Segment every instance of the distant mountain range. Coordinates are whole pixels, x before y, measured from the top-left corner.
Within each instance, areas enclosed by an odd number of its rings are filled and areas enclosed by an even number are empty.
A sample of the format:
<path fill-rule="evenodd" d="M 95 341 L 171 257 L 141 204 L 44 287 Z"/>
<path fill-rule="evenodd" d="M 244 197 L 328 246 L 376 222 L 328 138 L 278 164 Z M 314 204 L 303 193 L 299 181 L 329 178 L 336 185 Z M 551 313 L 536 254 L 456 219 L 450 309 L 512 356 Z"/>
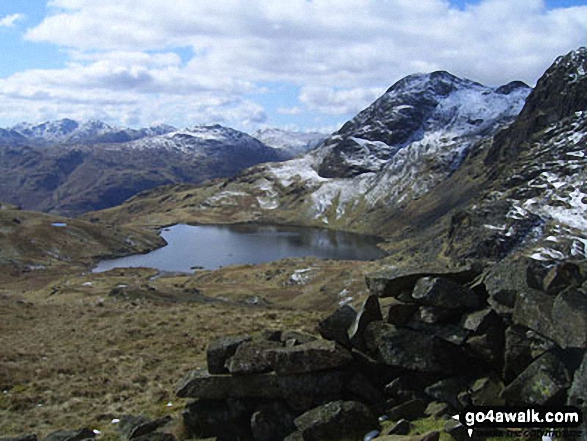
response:
<path fill-rule="evenodd" d="M 71 215 L 114 206 L 141 191 L 160 185 L 183 183 L 200 183 L 209 179 L 234 176 L 245 168 L 259 163 L 285 160 L 294 157 L 301 149 L 295 133 L 289 136 L 296 140 L 290 149 L 286 140 L 288 133 L 282 132 L 280 147 L 273 148 L 242 132 L 218 125 L 202 126 L 181 130 L 165 125 L 140 129 L 123 129 L 111 126 L 99 121 L 80 122 L 65 119 L 39 124 L 22 123 L 7 129 L 0 129 L 0 193 L 4 202 L 15 204 L 27 209 Z"/>

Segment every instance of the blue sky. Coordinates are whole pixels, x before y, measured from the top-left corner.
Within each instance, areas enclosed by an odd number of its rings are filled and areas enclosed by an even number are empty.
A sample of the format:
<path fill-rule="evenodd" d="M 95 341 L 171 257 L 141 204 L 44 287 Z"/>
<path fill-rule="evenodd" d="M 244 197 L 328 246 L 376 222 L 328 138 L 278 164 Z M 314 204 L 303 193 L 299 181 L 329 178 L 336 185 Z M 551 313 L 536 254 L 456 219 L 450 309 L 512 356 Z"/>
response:
<path fill-rule="evenodd" d="M 587 0 L 449 0 L 222 0 L 176 0 L 172 3 L 161 0 L 1 0 L 0 5 L 0 127 L 6 127 L 21 121 L 39 122 L 58 118 L 101 119 L 114 124 L 135 127 L 163 123 L 184 127 L 215 122 L 250 132 L 260 127 L 273 126 L 303 130 L 335 130 L 406 74 L 442 69 L 494 87 L 519 78 L 532 85 L 556 57 L 587 43 Z"/>

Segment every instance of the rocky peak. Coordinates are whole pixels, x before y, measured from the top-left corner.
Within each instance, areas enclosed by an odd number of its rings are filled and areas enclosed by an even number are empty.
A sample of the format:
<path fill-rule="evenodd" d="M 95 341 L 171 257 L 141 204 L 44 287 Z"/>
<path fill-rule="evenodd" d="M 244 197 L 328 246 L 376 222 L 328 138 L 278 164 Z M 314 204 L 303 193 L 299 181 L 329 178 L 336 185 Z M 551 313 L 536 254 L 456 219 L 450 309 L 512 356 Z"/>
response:
<path fill-rule="evenodd" d="M 521 151 L 524 145 L 533 135 L 567 117 L 571 116 L 576 112 L 587 109 L 587 48 L 583 47 L 557 59 L 538 81 L 536 87 L 528 97 L 524 106 L 516 122 L 510 127 L 497 135 L 492 149 L 489 153 L 486 163 L 490 165 L 496 165 L 507 162 Z"/>
<path fill-rule="evenodd" d="M 372 172 L 378 172 L 401 150 L 413 143 L 420 141 L 432 133 L 444 133 L 436 138 L 448 139 L 468 137 L 491 133 L 517 115 L 529 90 L 523 83 L 515 83 L 494 89 L 466 79 L 459 78 L 445 71 L 438 71 L 426 74 L 414 74 L 401 79 L 388 89 L 385 94 L 347 123 L 336 133 L 326 140 L 318 153 L 319 161 L 317 170 L 320 176 L 327 178 L 351 177 Z M 461 151 L 467 143 L 461 142 Z"/>

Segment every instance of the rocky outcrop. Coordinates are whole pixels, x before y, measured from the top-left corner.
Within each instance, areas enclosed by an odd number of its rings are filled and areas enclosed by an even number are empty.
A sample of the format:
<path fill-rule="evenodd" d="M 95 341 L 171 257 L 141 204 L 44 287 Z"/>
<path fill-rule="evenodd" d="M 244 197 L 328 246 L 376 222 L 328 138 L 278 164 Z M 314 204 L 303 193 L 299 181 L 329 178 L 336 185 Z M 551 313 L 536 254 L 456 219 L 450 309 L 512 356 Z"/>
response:
<path fill-rule="evenodd" d="M 441 418 L 451 415 L 469 406 L 532 405 L 584 405 L 582 396 L 585 386 L 585 352 L 582 301 L 587 298 L 584 288 L 587 277 L 580 263 L 570 261 L 554 267 L 531 260 L 520 260 L 514 265 L 498 265 L 484 270 L 470 267 L 440 270 L 395 270 L 366 276 L 371 292 L 359 312 L 348 306 L 341 307 L 318 324 L 322 338 L 283 339 L 292 332 L 268 332 L 258 337 L 242 336 L 224 337 L 209 343 L 208 368 L 222 373 L 212 374 L 205 370 L 192 371 L 178 386 L 177 396 L 196 399 L 184 411 L 186 430 L 193 437 L 216 437 L 222 440 L 282 440 L 401 439 L 412 426 L 408 422 L 430 415 Z M 405 421 L 391 432 L 392 425 L 382 434 L 377 415 L 383 415 L 380 420 Z M 567 308 L 571 323 L 560 323 L 559 310 Z M 447 425 L 447 430 L 460 437 L 463 431 L 453 425 Z M 438 432 L 418 436 L 412 439 L 436 439 Z M 234 370 L 235 360 L 249 368 Z M 280 434 L 273 439 L 269 433 Z"/>

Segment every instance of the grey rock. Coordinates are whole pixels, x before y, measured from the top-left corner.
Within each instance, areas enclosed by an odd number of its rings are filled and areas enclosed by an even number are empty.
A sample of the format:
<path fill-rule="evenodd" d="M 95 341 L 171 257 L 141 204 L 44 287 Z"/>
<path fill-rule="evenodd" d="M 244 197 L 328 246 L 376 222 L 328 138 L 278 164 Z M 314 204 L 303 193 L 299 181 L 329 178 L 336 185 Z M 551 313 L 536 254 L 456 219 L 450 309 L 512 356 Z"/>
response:
<path fill-rule="evenodd" d="M 503 327 L 503 321 L 499 315 L 491 308 L 487 308 L 485 309 L 467 314 L 463 323 L 464 328 L 473 332 L 481 334 L 499 327 Z"/>
<path fill-rule="evenodd" d="M 505 401 L 501 395 L 503 392 L 505 387 L 501 379 L 494 376 L 489 377 L 484 377 L 474 381 L 469 390 L 471 403 L 475 406 L 501 406 L 505 405 Z"/>
<path fill-rule="evenodd" d="M 453 415 L 455 412 L 448 403 L 434 401 L 428 404 L 424 413 L 427 416 L 432 417 L 436 419 L 442 418 L 446 416 Z"/>
<path fill-rule="evenodd" d="M 317 340 L 315 336 L 296 331 L 291 330 L 287 330 L 281 333 L 281 341 L 287 346 L 294 346 L 302 344 L 311 342 Z"/>
<path fill-rule="evenodd" d="M 404 303 L 394 299 L 394 302 L 390 302 L 387 306 L 387 323 L 398 326 L 403 326 L 407 324 L 414 315 L 418 309 L 417 305 L 408 303 Z"/>
<path fill-rule="evenodd" d="M 380 305 L 377 297 L 371 294 L 365 301 L 356 317 L 354 322 L 349 330 L 349 338 L 352 346 L 357 349 L 362 350 L 366 350 L 363 334 L 366 328 L 370 323 L 383 321 Z"/>
<path fill-rule="evenodd" d="M 269 372 L 273 370 L 275 364 L 274 349 L 282 348 L 284 344 L 280 341 L 264 340 L 252 340 L 241 343 L 237 348 L 233 356 L 227 360 L 226 367 L 231 374 L 247 374 Z"/>
<path fill-rule="evenodd" d="M 551 339 L 554 337 L 554 331 L 552 317 L 552 311 L 554 302 L 554 298 L 538 291 L 532 290 L 518 293 L 516 300 L 513 318 L 514 323 L 521 325 Z"/>
<path fill-rule="evenodd" d="M 413 420 L 419 419 L 423 416 L 425 411 L 427 407 L 427 403 L 420 399 L 413 399 L 406 402 L 396 406 L 390 409 L 386 412 L 390 420 L 394 421 L 398 421 L 402 419 Z"/>
<path fill-rule="evenodd" d="M 357 311 L 350 305 L 345 305 L 338 309 L 332 314 L 318 323 L 318 331 L 323 338 L 337 342 L 346 347 L 350 347 L 350 342 L 348 334 L 349 330 L 353 324 L 357 315 Z"/>
<path fill-rule="evenodd" d="M 353 374 L 345 384 L 345 390 L 349 392 L 360 401 L 372 405 L 385 401 L 385 397 L 381 391 L 376 387 L 373 384 L 367 377 L 360 372 Z"/>
<path fill-rule="evenodd" d="M 212 400 L 223 400 L 228 398 L 245 399 L 284 399 L 293 410 L 306 409 L 325 400 L 339 399 L 343 389 L 343 373 L 339 371 L 332 371 L 314 372 L 300 375 L 278 376 L 274 373 L 269 373 L 233 376 L 229 375 L 210 375 L 207 371 L 196 370 L 189 373 L 180 383 L 176 389 L 176 395 L 181 398 L 194 398 Z"/>
<path fill-rule="evenodd" d="M 419 267 L 415 268 L 401 267 L 382 271 L 370 274 L 366 276 L 366 282 L 369 289 L 372 294 L 378 297 L 392 297 L 410 302 L 413 301 L 410 295 L 418 280 L 424 277 L 442 277 L 458 283 L 463 284 L 473 281 L 481 272 L 480 268 L 473 264 L 468 264 L 458 268 L 451 268 L 433 267 L 425 268 Z"/>
<path fill-rule="evenodd" d="M 295 424 L 298 429 L 303 435 L 304 441 L 336 441 L 344 439 L 361 438 L 366 433 L 378 427 L 378 422 L 376 417 L 372 413 L 367 406 L 359 402 L 349 401 L 334 401 L 310 410 L 295 419 Z"/>
<path fill-rule="evenodd" d="M 460 403 L 457 397 L 460 392 L 468 388 L 468 380 L 464 377 L 452 377 L 443 379 L 425 388 L 425 393 L 432 398 L 438 401 L 445 402 L 456 409 L 460 409 Z"/>
<path fill-rule="evenodd" d="M 457 372 L 458 361 L 463 358 L 457 346 L 433 335 L 425 334 L 414 330 L 397 328 L 392 325 L 385 324 L 381 326 L 368 326 L 365 335 L 369 345 L 377 348 L 377 354 L 379 361 L 387 365 L 425 373 L 438 373 L 451 374 Z"/>
<path fill-rule="evenodd" d="M 458 317 L 458 313 L 453 309 L 444 308 L 433 306 L 420 306 L 415 317 L 419 321 L 423 323 L 430 324 L 439 324 L 447 322 L 451 322 L 456 317 Z"/>
<path fill-rule="evenodd" d="M 316 340 L 311 342 L 291 347 L 278 349 L 271 352 L 274 363 L 274 368 L 276 373 L 281 376 L 325 370 L 339 367 L 350 363 L 353 359 L 351 353 L 335 342 L 326 340 Z"/>
<path fill-rule="evenodd" d="M 225 366 L 226 361 L 235 354 L 236 350 L 241 343 L 252 340 L 250 335 L 241 335 L 239 336 L 233 336 L 221 337 L 211 341 L 208 346 L 207 351 L 207 361 L 208 371 L 213 374 L 219 374 L 228 373 L 228 370 Z"/>
<path fill-rule="evenodd" d="M 251 440 L 253 439 L 250 425 L 251 417 L 255 407 L 249 400 L 241 400 L 230 399 L 226 400 L 199 400 L 187 405 L 183 413 L 184 425 L 189 436 L 200 438 L 204 438 L 215 437 L 222 440 L 230 441 Z"/>
<path fill-rule="evenodd" d="M 92 430 L 85 428 L 81 429 L 68 431 L 60 431 L 54 432 L 46 437 L 43 441 L 82 441 L 93 440 L 96 435 Z"/>
<path fill-rule="evenodd" d="M 579 368 L 575 371 L 572 384 L 568 392 L 568 396 L 567 405 L 576 406 L 587 410 L 587 354 L 586 352 Z"/>
<path fill-rule="evenodd" d="M 412 297 L 414 301 L 420 304 L 442 308 L 451 309 L 477 309 L 482 305 L 481 300 L 476 293 L 451 280 L 440 277 L 425 277 L 418 280 L 412 293 Z"/>
<path fill-rule="evenodd" d="M 390 428 L 383 433 L 383 435 L 405 435 L 409 434 L 413 427 L 413 424 L 409 420 L 405 419 L 401 419 Z"/>
<path fill-rule="evenodd" d="M 467 428 L 458 421 L 451 418 L 451 419 L 447 420 L 444 426 L 444 432 L 448 433 L 456 441 L 469 441 L 472 439 L 467 432 Z"/>
<path fill-rule="evenodd" d="M 531 363 L 535 359 L 555 347 L 555 343 L 541 336 L 534 331 L 522 326 L 512 325 L 506 330 L 505 337 L 505 345 L 504 360 L 503 377 L 506 382 L 510 382 L 525 370 Z"/>
<path fill-rule="evenodd" d="M 552 405 L 561 404 L 564 394 L 570 385 L 569 375 L 563 363 L 554 355 L 548 351 L 533 362 L 513 381 L 506 388 L 502 394 L 508 405 Z"/>
<path fill-rule="evenodd" d="M 576 348 L 587 349 L 587 295 L 579 290 L 574 288 L 570 288 L 559 294 L 554 301 L 552 310 L 553 340 L 560 345 L 563 349 L 570 348 Z"/>
<path fill-rule="evenodd" d="M 289 434 L 296 430 L 294 422 L 295 417 L 286 404 L 280 401 L 275 401 L 270 403 L 260 405 L 253 414 L 251 418 L 251 429 L 253 437 L 255 441 L 279 441 L 283 439 Z"/>
<path fill-rule="evenodd" d="M 537 263 L 531 259 L 514 259 L 506 258 L 489 269 L 483 278 L 483 282 L 489 295 L 488 302 L 495 311 L 501 314 L 506 313 L 511 313 L 515 305 L 518 293 L 522 293 L 539 291 L 542 285 L 541 274 L 546 270 L 541 267 L 537 267 Z"/>
<path fill-rule="evenodd" d="M 579 287 L 585 279 L 583 273 L 582 275 L 580 266 L 572 262 L 564 262 L 551 268 L 543 280 L 543 289 L 547 294 L 555 296 L 564 290 L 572 287 L 575 288 Z"/>
<path fill-rule="evenodd" d="M 151 433 L 171 422 L 172 418 L 168 416 L 154 420 L 152 420 L 142 415 L 124 415 L 120 417 L 120 422 L 117 427 L 118 431 L 124 439 L 133 440 L 137 438 Z"/>

